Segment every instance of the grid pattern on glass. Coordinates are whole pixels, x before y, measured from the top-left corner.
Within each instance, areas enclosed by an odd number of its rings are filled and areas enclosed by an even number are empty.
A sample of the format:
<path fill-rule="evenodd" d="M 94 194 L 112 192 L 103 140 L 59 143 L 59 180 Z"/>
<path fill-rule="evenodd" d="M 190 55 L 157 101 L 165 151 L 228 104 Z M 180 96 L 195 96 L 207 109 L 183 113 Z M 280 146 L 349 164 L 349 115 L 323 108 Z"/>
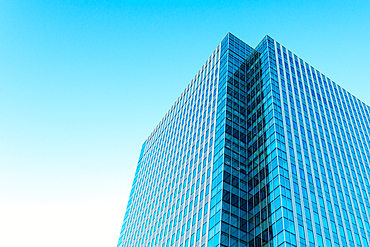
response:
<path fill-rule="evenodd" d="M 221 231 L 222 226 L 221 221 L 224 212 L 221 210 L 224 181 L 223 174 L 224 167 L 223 163 L 230 157 L 225 152 L 225 136 L 228 134 L 227 129 L 227 116 L 229 112 L 228 108 L 231 102 L 229 97 L 230 91 L 230 86 L 229 79 L 252 51 L 252 49 L 247 49 L 245 53 L 240 53 L 246 45 L 234 36 L 229 35 L 229 39 L 225 39 L 221 45 L 222 56 L 220 60 L 220 75 L 217 114 L 215 142 L 215 151 L 213 171 L 212 178 L 213 176 L 211 198 L 208 244 L 207 246 L 217 246 L 220 242 Z M 243 136 L 245 121 L 241 115 L 237 121 L 243 126 L 237 131 Z M 245 160 L 241 160 L 241 163 L 245 163 Z M 235 103 L 239 105 L 236 101 Z"/>
<path fill-rule="evenodd" d="M 209 246 L 218 246 L 219 242 L 222 246 L 247 246 L 250 242 L 254 247 L 253 228 L 250 224 L 261 217 L 256 217 L 260 211 L 253 212 L 255 206 L 260 205 L 261 201 L 257 196 L 254 201 L 253 194 L 248 188 L 248 183 L 252 181 L 251 187 L 258 187 L 260 183 L 256 183 L 250 175 L 255 171 L 257 176 L 262 175 L 261 171 L 266 169 L 258 167 L 253 171 L 253 159 L 249 163 L 247 159 L 253 157 L 253 155 L 260 156 L 256 153 L 252 154 L 253 150 L 247 144 L 247 140 L 252 140 L 261 139 L 258 145 L 264 145 L 261 136 L 265 126 L 263 117 L 259 109 L 251 109 L 262 106 L 263 95 L 268 89 L 262 88 L 263 82 L 267 77 L 262 78 L 261 65 L 264 66 L 268 59 L 262 59 L 267 56 L 261 54 L 262 47 L 266 47 L 267 40 L 264 40 L 258 48 L 247 57 L 242 59 L 234 69 L 233 63 L 228 64 L 230 74 L 225 79 L 225 94 L 219 93 L 219 99 L 225 97 L 225 109 L 220 116 L 224 121 L 221 125 L 217 125 L 216 129 L 221 129 L 224 136 L 219 145 L 215 144 L 215 150 L 222 149 L 218 156 L 215 156 L 214 175 L 222 176 L 222 187 L 212 183 L 212 195 L 214 190 L 222 195 L 222 209 L 216 206 L 215 217 L 219 216 L 221 219 L 220 226 L 217 230 L 220 234 L 209 240 Z M 234 51 L 230 50 L 229 58 L 235 55 Z M 224 66 L 222 58 L 220 67 Z M 220 78 L 220 89 L 223 82 Z M 210 229 L 210 238 L 212 234 L 213 229 Z M 266 188 L 262 185 L 262 192 Z M 211 206 L 211 218 L 212 216 L 212 204 Z M 251 132 L 255 132 L 253 136 Z"/>
<path fill-rule="evenodd" d="M 258 246 L 368 246 L 370 238 L 369 214 L 370 210 L 369 195 L 370 189 L 369 178 L 370 108 L 267 35 L 254 50 L 229 32 L 171 109 L 143 145 L 119 241 L 117 246 L 177 246 L 181 247 Z"/>
<path fill-rule="evenodd" d="M 284 235 L 277 239 L 277 244 L 287 241 L 284 246 L 368 246 L 370 229 L 369 224 L 369 214 L 370 210 L 369 197 L 369 136 L 370 132 L 369 123 L 369 107 L 343 89 L 321 73 L 276 42 L 276 57 L 284 124 L 284 130 L 280 129 L 281 134 L 287 137 L 283 142 L 278 142 L 279 146 L 284 147 L 289 164 L 289 179 L 285 178 L 279 186 L 283 188 L 292 188 L 291 193 L 293 204 L 295 231 L 298 238 L 296 244 L 290 243 Z M 284 222 L 292 217 L 283 213 Z M 280 180 L 283 174 L 279 174 Z"/>
<path fill-rule="evenodd" d="M 211 171 L 214 130 L 218 77 L 219 51 L 221 47 L 218 47 L 164 118 L 145 142 L 140 156 L 126 213 L 119 240 L 117 246 L 145 246 L 181 243 L 188 245 L 206 238 L 209 197 L 209 187 Z"/>

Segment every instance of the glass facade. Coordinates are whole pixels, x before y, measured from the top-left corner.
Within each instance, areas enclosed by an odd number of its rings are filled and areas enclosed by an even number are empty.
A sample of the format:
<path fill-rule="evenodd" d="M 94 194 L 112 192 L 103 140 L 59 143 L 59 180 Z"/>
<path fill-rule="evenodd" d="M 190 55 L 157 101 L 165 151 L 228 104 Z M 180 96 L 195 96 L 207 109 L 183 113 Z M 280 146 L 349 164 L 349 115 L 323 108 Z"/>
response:
<path fill-rule="evenodd" d="M 117 246 L 162 246 L 190 247 L 221 246 L 368 246 L 370 238 L 369 163 L 370 108 L 352 95 L 267 35 L 254 50 L 229 32 L 143 145 Z"/>

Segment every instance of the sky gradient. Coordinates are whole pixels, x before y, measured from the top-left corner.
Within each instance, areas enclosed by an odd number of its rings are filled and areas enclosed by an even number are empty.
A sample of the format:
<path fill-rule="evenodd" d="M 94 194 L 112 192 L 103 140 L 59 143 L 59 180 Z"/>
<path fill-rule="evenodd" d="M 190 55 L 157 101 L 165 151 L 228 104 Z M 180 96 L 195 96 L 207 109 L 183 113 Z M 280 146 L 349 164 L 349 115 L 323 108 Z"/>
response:
<path fill-rule="evenodd" d="M 370 105 L 370 1 L 238 1 L 232 4 L 220 1 L 40 1 L 2 0 L 0 4 L 0 233 L 0 246 L 72 246 L 116 246 L 141 146 L 145 140 L 226 34 L 231 32 L 253 47 L 267 34 L 363 101 Z"/>

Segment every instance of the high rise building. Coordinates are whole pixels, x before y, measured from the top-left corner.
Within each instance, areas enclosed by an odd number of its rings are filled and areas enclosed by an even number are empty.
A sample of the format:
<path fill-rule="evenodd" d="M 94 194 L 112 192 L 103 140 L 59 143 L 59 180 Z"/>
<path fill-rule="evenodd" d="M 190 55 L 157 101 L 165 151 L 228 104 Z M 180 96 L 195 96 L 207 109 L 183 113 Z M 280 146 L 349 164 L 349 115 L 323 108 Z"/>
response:
<path fill-rule="evenodd" d="M 290 246 L 369 246 L 370 236 L 369 216 L 370 176 L 369 162 L 370 158 L 370 108 L 338 85 L 270 37 L 266 35 L 254 50 L 229 32 L 142 146 L 133 184 L 119 239 L 118 246 L 150 247 L 155 246 L 197 247 L 232 246 Z"/>

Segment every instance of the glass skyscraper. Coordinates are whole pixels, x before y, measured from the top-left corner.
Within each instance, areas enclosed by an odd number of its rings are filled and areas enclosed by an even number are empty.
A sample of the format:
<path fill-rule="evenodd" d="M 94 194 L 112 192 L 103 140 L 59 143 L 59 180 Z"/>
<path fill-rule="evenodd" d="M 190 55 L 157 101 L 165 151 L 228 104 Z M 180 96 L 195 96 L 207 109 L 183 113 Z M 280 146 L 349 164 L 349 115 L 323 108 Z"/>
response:
<path fill-rule="evenodd" d="M 269 36 L 265 36 L 255 49 L 229 33 L 218 46 L 159 124 L 145 142 L 142 147 L 118 243 L 118 247 L 161 247 L 174 246 L 179 247 L 248 246 L 301 246 L 369 246 L 370 236 L 369 215 L 370 177 L 370 108 L 327 77 L 305 62 Z"/>

